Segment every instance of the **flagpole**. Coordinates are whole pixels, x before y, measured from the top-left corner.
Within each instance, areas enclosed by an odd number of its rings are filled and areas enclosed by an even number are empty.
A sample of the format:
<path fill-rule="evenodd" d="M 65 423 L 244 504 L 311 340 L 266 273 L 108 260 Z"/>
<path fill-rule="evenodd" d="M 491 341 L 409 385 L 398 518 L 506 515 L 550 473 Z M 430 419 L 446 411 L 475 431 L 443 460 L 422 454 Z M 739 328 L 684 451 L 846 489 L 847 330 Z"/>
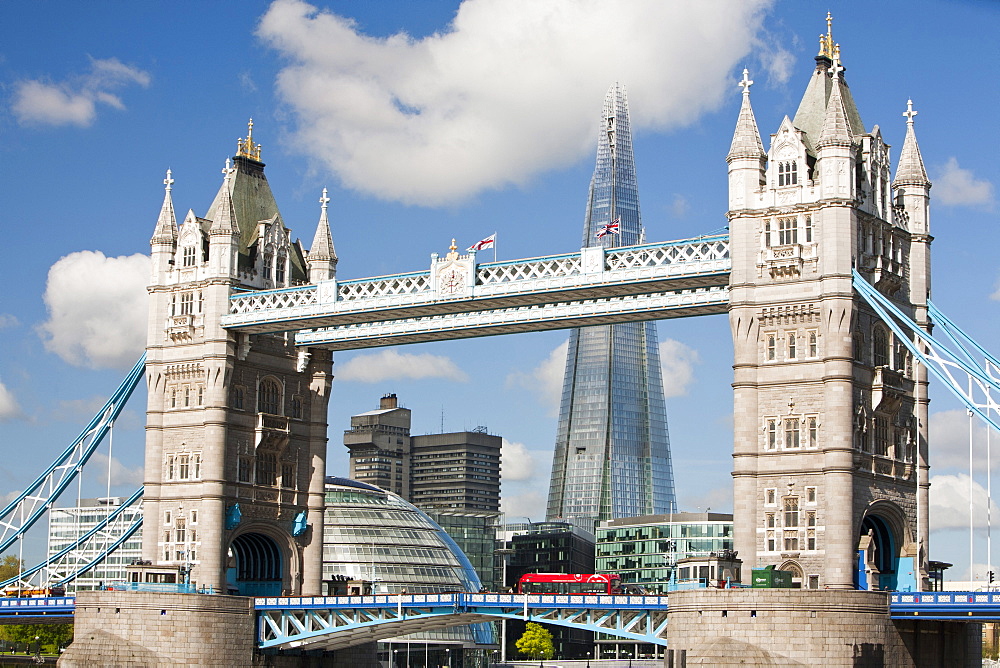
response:
<path fill-rule="evenodd" d="M 495 231 L 493 236 L 494 238 L 493 246 L 494 252 L 494 262 L 498 261 L 497 260 L 497 232 Z"/>

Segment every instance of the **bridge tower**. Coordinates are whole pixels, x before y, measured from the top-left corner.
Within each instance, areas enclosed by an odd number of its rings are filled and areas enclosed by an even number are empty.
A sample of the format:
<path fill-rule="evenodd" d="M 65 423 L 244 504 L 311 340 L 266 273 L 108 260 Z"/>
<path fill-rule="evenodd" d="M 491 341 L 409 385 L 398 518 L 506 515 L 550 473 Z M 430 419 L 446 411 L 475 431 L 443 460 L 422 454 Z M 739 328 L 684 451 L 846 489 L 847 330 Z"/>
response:
<path fill-rule="evenodd" d="M 805 588 L 919 588 L 926 573 L 928 490 L 926 454 L 927 394 L 925 371 L 852 290 L 853 268 L 919 322 L 925 322 L 930 285 L 929 184 L 916 142 L 911 110 L 895 182 L 890 183 L 889 149 L 877 125 L 866 132 L 845 79 L 828 18 L 813 74 L 793 120 L 785 116 L 765 153 L 750 102 L 750 80 L 744 70 L 742 105 L 727 162 L 732 266 L 729 315 L 734 343 L 734 391 L 735 413 L 734 476 L 735 546 L 749 571 L 768 564 L 793 572 Z"/>
<path fill-rule="evenodd" d="M 259 145 L 252 139 L 252 120 L 245 140 L 240 140 L 233 162 L 227 162 L 222 185 L 204 219 L 189 211 L 178 228 L 173 206 L 171 173 L 167 172 L 165 199 L 151 241 L 150 306 L 147 345 L 148 399 L 144 505 L 143 558 L 156 564 L 182 567 L 190 573 L 190 582 L 247 595 L 288 592 L 309 595 L 320 594 L 327 407 L 333 360 L 329 351 L 295 349 L 292 334 L 248 335 L 228 332 L 219 325 L 234 291 L 282 287 L 334 279 L 337 260 L 329 230 L 326 191 L 311 253 L 307 255 L 285 226 L 265 176 Z"/>

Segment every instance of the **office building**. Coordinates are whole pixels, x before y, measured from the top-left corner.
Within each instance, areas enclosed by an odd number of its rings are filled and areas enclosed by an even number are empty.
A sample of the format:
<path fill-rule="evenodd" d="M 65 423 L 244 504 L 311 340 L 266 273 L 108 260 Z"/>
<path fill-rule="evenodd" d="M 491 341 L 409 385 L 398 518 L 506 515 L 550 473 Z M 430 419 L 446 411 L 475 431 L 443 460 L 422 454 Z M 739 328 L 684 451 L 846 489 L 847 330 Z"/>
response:
<path fill-rule="evenodd" d="M 568 520 L 592 532 L 600 520 L 671 512 L 676 506 L 655 322 L 627 323 L 571 330 L 547 506 L 547 520 Z M 642 243 L 643 235 L 625 89 L 615 84 L 606 97 L 597 154 L 583 230 L 583 246 L 610 249 Z"/>
<path fill-rule="evenodd" d="M 66 549 L 79 544 L 79 548 L 72 550 L 71 561 L 62 560 L 53 565 L 53 572 L 62 575 L 68 575 L 95 559 L 119 538 L 120 532 L 116 531 L 99 532 L 88 540 L 83 537 L 121 507 L 123 499 L 119 497 L 104 497 L 102 498 L 82 499 L 76 507 L 53 508 L 49 513 L 48 553 L 49 559 Z M 67 586 L 71 590 L 91 590 L 126 580 L 126 565 L 142 558 L 142 533 L 141 528 L 101 562 L 82 574 Z M 132 507 L 124 509 L 118 521 L 120 526 L 131 526 L 142 514 L 142 508 L 137 504 Z"/>

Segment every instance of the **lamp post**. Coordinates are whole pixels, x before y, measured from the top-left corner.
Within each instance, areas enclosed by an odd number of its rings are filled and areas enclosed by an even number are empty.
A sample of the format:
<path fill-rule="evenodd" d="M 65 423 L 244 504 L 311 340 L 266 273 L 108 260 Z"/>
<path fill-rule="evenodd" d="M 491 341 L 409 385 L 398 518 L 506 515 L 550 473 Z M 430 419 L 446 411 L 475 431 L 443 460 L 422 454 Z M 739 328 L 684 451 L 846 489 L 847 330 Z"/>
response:
<path fill-rule="evenodd" d="M 451 668 L 452 664 L 451 663 L 451 659 L 450 648 L 446 648 L 446 654 L 448 662 L 448 668 Z"/>
<path fill-rule="evenodd" d="M 394 649 L 393 651 L 392 649 L 392 668 L 396 668 L 398 662 L 397 661 L 398 649 Z"/>

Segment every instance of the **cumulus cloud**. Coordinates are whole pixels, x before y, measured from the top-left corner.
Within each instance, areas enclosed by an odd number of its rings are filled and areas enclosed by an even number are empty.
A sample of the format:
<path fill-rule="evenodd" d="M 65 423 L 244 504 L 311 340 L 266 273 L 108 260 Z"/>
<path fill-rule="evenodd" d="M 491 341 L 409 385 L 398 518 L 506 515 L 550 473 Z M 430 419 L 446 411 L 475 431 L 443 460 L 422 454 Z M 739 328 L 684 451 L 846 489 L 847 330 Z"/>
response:
<path fill-rule="evenodd" d="M 965 408 L 931 413 L 929 420 L 929 441 L 931 449 L 931 464 L 936 470 L 954 468 L 967 471 L 969 466 L 970 421 Z M 977 467 L 985 467 L 986 457 L 985 449 L 987 429 L 977 416 L 973 421 L 972 430 L 974 459 Z M 1000 467 L 1000 439 L 993 439 L 991 444 L 998 449 L 992 453 L 991 465 L 994 469 Z"/>
<path fill-rule="evenodd" d="M 524 444 L 510 441 L 503 437 L 501 451 L 501 463 L 504 482 L 513 481 L 521 481 L 531 479 L 537 471 L 535 457 Z"/>
<path fill-rule="evenodd" d="M 615 82 L 626 84 L 631 100 L 631 123 L 634 130 L 684 127 L 734 92 L 733 71 L 756 46 L 768 0 L 698 3 L 639 0 L 622 4 L 591 0 L 464 0 L 452 21 L 443 31 L 418 39 L 402 33 L 383 38 L 365 35 L 353 21 L 299 0 L 276 0 L 261 19 L 257 35 L 289 62 L 277 76 L 277 91 L 296 117 L 293 139 L 298 148 L 338 175 L 346 186 L 385 199 L 430 206 L 460 201 L 482 191 L 526 183 L 540 172 L 570 164 L 592 152 L 604 93 Z"/>
<path fill-rule="evenodd" d="M 535 488 L 510 495 L 504 495 L 500 503 L 501 512 L 505 513 L 509 521 L 520 521 L 520 518 L 526 517 L 535 520 L 544 518 L 547 501 L 547 496 Z"/>
<path fill-rule="evenodd" d="M 132 468 L 126 467 L 118 458 L 111 457 L 110 473 L 111 477 L 111 485 L 126 485 L 136 487 L 144 483 L 144 469 L 142 465 Z M 88 462 L 87 471 L 97 471 L 97 483 L 106 486 L 108 482 L 109 465 L 108 467 L 108 455 L 96 451 L 90 458 Z"/>
<path fill-rule="evenodd" d="M 0 508 L 4 508 L 12 502 L 21 494 L 21 490 L 15 490 L 1 496 L 0 497 Z"/>
<path fill-rule="evenodd" d="M 119 368 L 133 364 L 145 348 L 147 317 L 147 285 L 149 274 L 149 257 L 142 255 L 107 257 L 98 251 L 79 251 L 61 258 L 49 270 L 44 298 L 49 318 L 38 327 L 46 348 L 71 365 L 94 368 Z"/>
<path fill-rule="evenodd" d="M 20 324 L 19 320 L 14 315 L 10 314 L 6 314 L 0 313 L 0 329 L 15 327 Z"/>
<path fill-rule="evenodd" d="M 697 351 L 676 340 L 666 339 L 659 344 L 664 390 L 664 396 L 667 398 L 686 395 L 689 384 L 693 381 L 694 374 L 694 365 L 700 363 L 700 358 Z"/>
<path fill-rule="evenodd" d="M 935 532 L 950 529 L 968 529 L 970 522 L 970 480 L 967 474 L 937 475 L 930 479 L 930 525 Z M 972 515 L 974 527 L 986 527 L 987 490 L 977 482 L 973 481 L 971 495 L 973 503 Z M 990 504 L 990 515 L 997 518 L 999 509 L 995 501 Z"/>
<path fill-rule="evenodd" d="M 568 340 L 558 346 L 537 366 L 529 372 L 516 371 L 508 375 L 506 379 L 506 387 L 511 388 L 520 388 L 527 389 L 535 393 L 546 408 L 548 416 L 553 417 L 558 415 L 560 401 L 568 348 Z"/>
<path fill-rule="evenodd" d="M 356 355 L 342 365 L 338 365 L 335 376 L 342 381 L 352 381 L 368 383 L 381 382 L 387 380 L 439 378 L 461 382 L 468 382 L 468 376 L 449 358 L 428 353 L 420 354 L 400 353 L 392 349 L 386 349 L 376 353 Z"/>
<path fill-rule="evenodd" d="M 669 209 L 673 218 L 684 218 L 689 211 L 690 205 L 686 197 L 680 194 L 675 193 Z"/>
<path fill-rule="evenodd" d="M 31 79 L 15 83 L 12 109 L 17 120 L 23 125 L 75 125 L 83 127 L 91 125 L 96 118 L 98 105 L 102 104 L 123 111 L 125 106 L 120 97 L 113 92 L 130 85 L 149 86 L 151 76 L 143 70 L 125 64 L 115 58 L 105 59 L 91 59 L 89 72 L 61 82 L 55 82 Z"/>
<path fill-rule="evenodd" d="M 0 422 L 4 422 L 22 417 L 23 413 L 12 392 L 0 381 Z"/>
<path fill-rule="evenodd" d="M 945 205 L 960 206 L 973 206 L 988 207 L 993 205 L 993 184 L 986 180 L 976 179 L 971 170 L 961 168 L 956 158 L 951 157 L 934 180 L 934 192 L 935 200 Z"/>

